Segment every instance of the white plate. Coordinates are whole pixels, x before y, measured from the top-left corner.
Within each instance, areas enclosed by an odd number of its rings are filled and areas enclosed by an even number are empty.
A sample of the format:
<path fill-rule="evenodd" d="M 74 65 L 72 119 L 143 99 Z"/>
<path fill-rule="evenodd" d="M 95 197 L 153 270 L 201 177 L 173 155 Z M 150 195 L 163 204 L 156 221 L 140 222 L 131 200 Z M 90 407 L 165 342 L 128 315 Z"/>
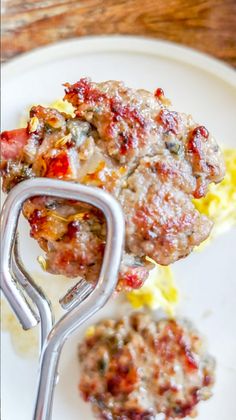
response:
<path fill-rule="evenodd" d="M 62 83 L 67 81 L 74 82 L 83 76 L 91 76 L 96 82 L 111 79 L 124 80 L 130 87 L 145 88 L 152 91 L 157 87 L 162 87 L 173 103 L 176 110 L 190 112 L 198 122 L 206 125 L 222 144 L 236 147 L 235 126 L 236 104 L 236 79 L 234 71 L 225 65 L 207 56 L 173 44 L 140 38 L 115 36 L 73 40 L 41 49 L 16 59 L 6 65 L 3 70 L 3 108 L 2 125 L 4 130 L 16 127 L 23 110 L 29 105 L 37 103 L 47 103 L 63 95 Z M 236 386 L 236 340 L 235 336 L 236 302 L 236 278 L 235 274 L 236 236 L 235 229 L 218 238 L 201 253 L 193 253 L 190 257 L 175 264 L 174 269 L 182 297 L 179 312 L 192 319 L 200 330 L 207 336 L 210 350 L 217 358 L 217 379 L 214 391 L 214 397 L 200 406 L 199 419 L 232 420 L 236 418 L 235 392 Z M 16 354 L 11 345 L 8 334 L 4 332 L 2 342 L 2 420 L 31 420 L 37 369 L 37 360 L 24 360 Z M 66 343 L 60 363 L 60 381 L 57 386 L 54 403 L 53 419 L 61 420 L 93 419 L 89 406 L 81 401 L 77 389 L 79 369 L 76 357 L 78 339 L 82 336 L 82 331 Z M 26 224 L 22 226 L 23 235 L 22 250 L 25 263 L 37 276 L 43 276 L 35 260 L 40 252 L 36 244 L 28 238 Z M 114 300 L 89 323 L 100 318 L 124 313 L 127 307 L 122 308 Z M 56 287 L 56 280 L 48 276 L 49 287 Z"/>

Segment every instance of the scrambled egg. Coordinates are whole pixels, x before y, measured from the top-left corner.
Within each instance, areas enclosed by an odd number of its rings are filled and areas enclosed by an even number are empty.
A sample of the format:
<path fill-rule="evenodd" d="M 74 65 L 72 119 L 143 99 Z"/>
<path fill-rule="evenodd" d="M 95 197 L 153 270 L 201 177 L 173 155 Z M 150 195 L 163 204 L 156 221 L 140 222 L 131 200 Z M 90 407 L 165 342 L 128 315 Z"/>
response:
<path fill-rule="evenodd" d="M 149 276 L 142 288 L 127 293 L 126 296 L 132 306 L 136 309 L 146 306 L 153 310 L 155 309 L 162 308 L 168 315 L 173 316 L 174 314 L 174 308 L 178 300 L 178 291 L 175 285 L 173 273 L 170 267 L 166 267 L 158 265 L 157 263 L 148 257 L 145 258 L 155 264 L 155 268 L 151 271 Z"/>
<path fill-rule="evenodd" d="M 95 333 L 95 327 L 96 326 L 92 325 L 88 327 L 85 333 L 85 337 L 88 338 L 92 337 Z"/>
<path fill-rule="evenodd" d="M 11 342 L 16 352 L 22 356 L 33 358 L 36 358 L 38 353 L 38 340 L 39 330 L 38 326 L 29 330 L 23 330 L 21 325 L 12 310 L 9 306 L 5 299 L 0 299 L 1 311 L 1 327 L 3 331 L 9 331 L 10 335 Z"/>
<path fill-rule="evenodd" d="M 74 114 L 74 108 L 69 102 L 65 100 L 59 99 L 50 104 L 50 107 L 57 109 L 59 112 L 63 112 L 72 116 L 72 117 L 76 116 Z"/>
<path fill-rule="evenodd" d="M 210 184 L 207 196 L 194 201 L 196 208 L 202 213 L 209 217 L 214 222 L 214 226 L 211 237 L 230 229 L 234 225 L 236 225 L 236 149 L 225 149 L 224 154 L 226 169 L 225 179 L 220 184 Z"/>
<path fill-rule="evenodd" d="M 10 307 L 4 297 L 0 299 L 1 313 L 1 329 L 8 332 L 13 347 L 17 354 L 23 357 L 34 359 L 38 357 L 40 329 L 39 325 L 29 330 L 24 330 Z M 50 299 L 56 321 L 63 316 L 64 312 L 59 302 L 59 298 L 65 295 L 66 291 L 74 284 L 74 279 L 69 279 L 62 276 L 52 276 L 49 280 L 47 276 L 42 276 L 37 272 L 31 272 L 34 279 L 37 284 Z"/>
<path fill-rule="evenodd" d="M 75 116 L 74 112 L 74 108 L 68 101 L 61 99 L 57 99 L 48 105 L 44 104 L 41 106 L 47 107 L 54 108 L 60 112 L 63 112 L 72 116 L 73 117 Z M 38 105 L 32 105 L 26 109 L 24 113 L 20 119 L 19 126 L 19 128 L 23 128 L 26 127 L 27 124 L 29 119 L 29 112 L 32 107 L 32 106 L 36 106 Z"/>

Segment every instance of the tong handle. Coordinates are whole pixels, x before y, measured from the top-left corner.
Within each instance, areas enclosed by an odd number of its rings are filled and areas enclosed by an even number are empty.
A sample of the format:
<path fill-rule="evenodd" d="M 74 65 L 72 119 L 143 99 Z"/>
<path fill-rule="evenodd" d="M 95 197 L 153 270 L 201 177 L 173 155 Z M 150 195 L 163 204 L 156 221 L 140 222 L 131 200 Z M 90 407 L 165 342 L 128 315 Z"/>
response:
<path fill-rule="evenodd" d="M 1 216 L 2 228 L 2 250 L 1 254 L 2 278 L 2 287 L 3 291 L 21 323 L 24 328 L 30 328 L 37 322 L 37 318 L 16 286 L 16 280 L 12 271 L 11 262 L 14 242 L 19 216 L 23 203 L 29 198 L 36 195 L 43 195 L 77 200 L 88 203 L 100 209 L 104 214 L 107 225 L 107 234 L 105 250 L 101 269 L 97 283 L 93 290 L 83 287 L 84 297 L 88 296 L 81 302 L 77 299 L 69 299 L 71 306 L 68 312 L 54 325 L 43 346 L 41 358 L 37 397 L 34 414 L 34 420 L 51 420 L 53 393 L 57 377 L 57 368 L 60 355 L 63 345 L 68 337 L 82 324 L 105 305 L 115 289 L 122 255 L 125 231 L 125 224 L 122 210 L 118 202 L 109 194 L 100 189 L 70 182 L 40 178 L 35 178 L 20 183 L 11 190 L 4 204 Z M 71 293 L 76 296 L 78 291 L 76 287 Z M 13 268 L 17 268 L 14 263 L 13 257 Z"/>
<path fill-rule="evenodd" d="M 12 309 L 22 326 L 26 330 L 38 325 L 39 320 L 38 316 L 28 302 L 17 283 L 17 279 L 11 270 L 11 259 L 17 226 L 20 213 L 23 203 L 27 197 L 21 196 L 17 192 L 15 187 L 8 195 L 4 203 L 1 214 L 1 259 L 0 263 L 1 267 L 1 288 Z"/>
<path fill-rule="evenodd" d="M 45 295 L 43 291 L 34 281 L 30 275 L 25 269 L 20 257 L 18 239 L 18 235 L 16 235 L 14 246 L 12 254 L 12 271 L 16 277 L 18 282 L 26 293 L 30 298 L 37 308 L 40 319 L 40 334 L 41 350 L 54 322 L 54 318 L 51 303 Z"/>

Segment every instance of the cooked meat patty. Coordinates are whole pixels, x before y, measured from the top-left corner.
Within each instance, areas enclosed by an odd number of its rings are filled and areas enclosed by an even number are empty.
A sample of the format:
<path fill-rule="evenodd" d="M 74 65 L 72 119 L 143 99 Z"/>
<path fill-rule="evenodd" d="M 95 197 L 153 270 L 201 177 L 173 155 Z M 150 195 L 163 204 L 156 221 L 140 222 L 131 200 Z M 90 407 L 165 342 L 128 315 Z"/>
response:
<path fill-rule="evenodd" d="M 192 203 L 192 198 L 205 196 L 209 182 L 219 182 L 224 175 L 224 163 L 218 146 L 205 127 L 196 125 L 190 116 L 167 110 L 166 101 L 160 89 L 154 95 L 143 90 L 134 90 L 126 88 L 123 83 L 111 81 L 98 84 L 82 79 L 74 85 L 67 84 L 65 97 L 75 108 L 75 118 L 52 109 L 39 106 L 31 108 L 28 128 L 5 132 L 1 134 L 3 187 L 4 191 L 8 191 L 16 184 L 24 179 L 37 176 L 62 179 L 100 187 L 114 195 L 123 206 L 126 222 L 126 244 L 120 271 L 119 288 L 136 288 L 141 286 L 147 277 L 152 265 L 144 260 L 146 255 L 161 264 L 169 264 L 189 254 L 195 245 L 199 245 L 208 236 L 213 223 L 197 211 Z M 31 226 L 31 234 L 46 252 L 47 271 L 73 277 L 82 275 L 91 281 L 96 281 L 102 260 L 107 228 L 103 216 L 98 210 L 82 203 L 35 197 L 25 204 L 23 211 Z"/>
<path fill-rule="evenodd" d="M 81 374 L 79 388 L 85 401 L 90 402 L 97 417 L 101 419 L 114 420 L 154 420 L 156 415 L 162 413 L 165 420 L 183 418 L 196 412 L 196 405 L 202 400 L 209 399 L 214 381 L 214 359 L 206 354 L 202 341 L 197 332 L 185 321 L 163 320 L 156 322 L 146 313 L 135 313 L 118 321 L 112 320 L 105 320 L 96 325 L 83 341 L 79 348 L 79 357 L 81 369 Z"/>

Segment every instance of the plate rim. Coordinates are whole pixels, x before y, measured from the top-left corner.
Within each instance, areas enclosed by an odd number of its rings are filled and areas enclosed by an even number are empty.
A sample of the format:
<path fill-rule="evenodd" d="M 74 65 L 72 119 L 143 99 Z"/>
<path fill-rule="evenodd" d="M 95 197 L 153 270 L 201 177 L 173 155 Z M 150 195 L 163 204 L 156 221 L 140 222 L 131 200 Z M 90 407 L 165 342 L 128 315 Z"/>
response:
<path fill-rule="evenodd" d="M 126 52 L 147 54 L 171 59 L 176 61 L 181 62 L 209 73 L 229 84 L 236 89 L 236 73 L 235 69 L 226 63 L 219 60 L 207 54 L 186 46 L 169 41 L 141 36 L 123 35 L 110 35 L 106 36 L 89 36 L 64 40 L 42 47 L 40 47 L 16 57 L 3 64 L 2 69 L 2 79 L 3 83 L 15 76 L 19 71 L 23 71 L 38 64 L 42 65 L 53 59 L 65 58 L 74 53 L 81 54 L 85 53 L 108 52 Z"/>

